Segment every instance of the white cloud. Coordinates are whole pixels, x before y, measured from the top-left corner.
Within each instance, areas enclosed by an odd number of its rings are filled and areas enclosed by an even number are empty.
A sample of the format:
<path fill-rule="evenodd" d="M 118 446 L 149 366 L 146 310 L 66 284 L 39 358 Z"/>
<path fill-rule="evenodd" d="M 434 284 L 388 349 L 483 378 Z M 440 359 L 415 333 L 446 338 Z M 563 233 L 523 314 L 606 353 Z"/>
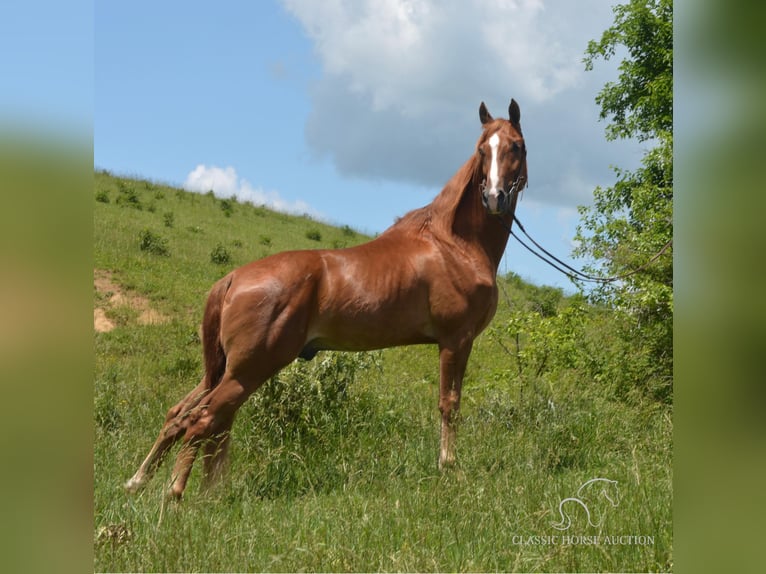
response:
<path fill-rule="evenodd" d="M 184 188 L 190 191 L 206 193 L 212 190 L 216 197 L 227 198 L 234 196 L 237 200 L 267 207 L 277 211 L 296 214 L 307 214 L 320 219 L 324 217 L 303 200 L 287 201 L 277 191 L 271 190 L 267 191 L 260 188 L 253 187 L 247 180 L 238 177 L 235 168 L 229 166 L 224 168 L 199 164 L 188 175 L 184 183 Z"/>
<path fill-rule="evenodd" d="M 315 45 L 327 74 L 344 78 L 352 93 L 368 95 L 375 111 L 393 108 L 416 116 L 430 108 L 431 102 L 454 103 L 457 84 L 478 81 L 504 83 L 510 78 L 519 81 L 516 96 L 537 102 L 546 100 L 577 83 L 584 43 L 572 54 L 566 40 L 577 35 L 577 28 L 566 15 L 588 14 L 587 2 L 573 3 L 569 0 L 560 0 L 548 11 L 541 0 L 360 0 L 352 3 L 341 0 L 330 0 L 319 3 L 312 0 L 284 0 L 285 6 L 302 24 Z"/>
<path fill-rule="evenodd" d="M 193 171 L 189 173 L 184 184 L 184 188 L 190 191 L 205 193 L 212 190 L 217 197 L 230 197 L 236 194 L 239 182 L 235 169 L 232 167 L 221 168 L 216 166 L 207 166 L 199 163 Z"/>
<path fill-rule="evenodd" d="M 404 0 L 325 0 L 282 0 L 287 9 L 303 26 L 322 64 L 323 74 L 311 88 L 312 109 L 306 125 L 307 144 L 316 155 L 331 157 L 341 174 L 370 179 L 389 179 L 440 188 L 470 155 L 479 132 L 478 105 L 485 100 L 494 116 L 505 117 L 511 96 L 519 100 L 530 156 L 531 194 L 546 202 L 571 205 L 589 199 L 580 188 L 567 187 L 572 171 L 583 170 L 582 180 L 603 183 L 612 179 L 609 164 L 619 164 L 623 148 L 606 146 L 594 98 L 607 79 L 617 77 L 613 61 L 586 73 L 581 59 L 589 40 L 598 38 L 614 19 L 609 4 L 599 0 Z"/>

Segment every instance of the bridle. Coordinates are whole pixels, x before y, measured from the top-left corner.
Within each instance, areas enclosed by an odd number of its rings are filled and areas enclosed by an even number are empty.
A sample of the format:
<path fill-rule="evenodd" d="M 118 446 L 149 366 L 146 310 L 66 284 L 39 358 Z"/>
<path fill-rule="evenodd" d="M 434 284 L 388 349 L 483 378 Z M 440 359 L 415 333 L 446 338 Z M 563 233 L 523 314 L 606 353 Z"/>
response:
<path fill-rule="evenodd" d="M 503 219 L 499 216 L 497 218 L 501 225 L 524 247 L 533 254 L 555 269 L 562 273 L 574 281 L 580 281 L 605 284 L 624 279 L 633 275 L 645 269 L 657 260 L 672 244 L 672 238 L 654 255 L 645 263 L 638 267 L 624 274 L 607 277 L 599 277 L 587 274 L 572 267 L 554 255 L 544 248 L 529 235 L 522 224 L 514 213 L 513 219 L 526 237 L 532 242 L 532 244 L 545 254 L 544 256 L 536 251 L 515 234 L 510 225 L 507 225 Z"/>
<path fill-rule="evenodd" d="M 507 190 L 501 188 L 500 193 L 505 200 L 509 200 L 505 204 L 509 206 L 515 206 L 516 201 L 518 196 L 522 191 L 528 181 L 526 177 L 522 174 L 523 170 L 520 168 L 518 175 Z M 483 206 L 489 211 L 488 196 L 486 192 L 487 188 L 487 178 L 485 177 L 480 184 L 480 193 Z M 505 215 L 503 214 L 495 214 L 498 215 Z"/>
<path fill-rule="evenodd" d="M 517 176 L 509 188 L 500 190 L 504 203 L 508 208 L 506 213 L 495 214 L 498 221 L 504 229 L 526 249 L 552 267 L 574 281 L 578 281 L 605 284 L 624 279 L 642 271 L 655 262 L 672 244 L 672 238 L 655 254 L 642 265 L 626 273 L 608 277 L 600 277 L 588 274 L 569 265 L 543 247 L 531 237 L 515 214 L 515 206 L 519 195 L 529 181 L 523 174 L 524 169 L 520 169 Z M 488 196 L 486 192 L 487 188 L 487 179 L 485 176 L 480 185 L 481 197 L 484 206 L 489 212 Z M 522 240 L 511 228 L 514 221 L 521 231 L 534 246 L 542 252 L 541 254 Z M 507 224 L 503 218 L 509 211 L 512 215 L 512 224 Z"/>

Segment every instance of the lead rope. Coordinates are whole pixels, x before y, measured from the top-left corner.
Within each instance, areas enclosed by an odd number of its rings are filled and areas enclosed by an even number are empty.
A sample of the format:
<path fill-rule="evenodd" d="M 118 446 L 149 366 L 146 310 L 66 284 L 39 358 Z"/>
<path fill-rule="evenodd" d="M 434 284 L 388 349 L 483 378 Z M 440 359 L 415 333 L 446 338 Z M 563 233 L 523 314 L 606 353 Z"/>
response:
<path fill-rule="evenodd" d="M 505 229 L 526 249 L 549 265 L 574 281 L 582 281 L 596 283 L 608 283 L 627 278 L 645 269 L 657 260 L 672 244 L 672 238 L 651 258 L 645 263 L 637 268 L 632 270 L 628 273 L 604 278 L 591 275 L 585 273 L 572 267 L 558 258 L 540 245 L 529 235 L 520 221 L 514 213 L 513 219 L 524 234 L 532 243 L 546 255 L 554 261 L 552 261 L 536 251 L 515 234 L 511 227 L 506 224 L 498 215 L 498 220 Z M 569 270 L 562 269 L 559 264 Z"/>

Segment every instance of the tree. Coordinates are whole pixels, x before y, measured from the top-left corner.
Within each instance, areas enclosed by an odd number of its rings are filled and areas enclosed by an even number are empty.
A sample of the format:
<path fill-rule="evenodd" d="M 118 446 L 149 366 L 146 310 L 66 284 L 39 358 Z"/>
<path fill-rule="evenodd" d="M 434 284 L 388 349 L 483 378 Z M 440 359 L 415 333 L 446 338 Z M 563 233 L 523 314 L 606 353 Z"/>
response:
<path fill-rule="evenodd" d="M 613 116 L 613 122 L 606 128 L 608 140 L 636 137 L 641 141 L 672 133 L 673 41 L 672 0 L 631 0 L 628 4 L 614 6 L 615 24 L 604 32 L 600 41 L 589 41 L 584 61 L 586 70 L 592 70 L 596 58 L 609 59 L 615 55 L 618 45 L 627 49 L 628 55 L 619 66 L 620 74 L 618 82 L 608 82 L 596 98 L 596 103 L 601 106 L 601 119 Z"/>
<path fill-rule="evenodd" d="M 627 54 L 619 66 L 619 80 L 606 84 L 595 100 L 601 107 L 600 118 L 612 120 L 606 127 L 606 139 L 632 138 L 653 144 L 643 157 L 640 167 L 633 172 L 616 168 L 617 182 L 611 187 L 595 189 L 593 206 L 579 208 L 581 220 L 575 237 L 579 244 L 573 253 L 577 257 L 587 257 L 597 262 L 588 269 L 604 276 L 627 276 L 622 280 L 604 284 L 589 293 L 592 299 L 613 307 L 622 320 L 624 340 L 630 342 L 645 369 L 639 378 L 654 378 L 653 393 L 669 399 L 672 373 L 673 272 L 672 264 L 673 206 L 673 126 L 672 122 L 673 48 L 672 0 L 632 0 L 614 8 L 615 24 L 604 32 L 600 40 L 589 42 L 584 60 L 586 70 L 591 70 L 596 59 L 610 60 L 622 46 Z"/>

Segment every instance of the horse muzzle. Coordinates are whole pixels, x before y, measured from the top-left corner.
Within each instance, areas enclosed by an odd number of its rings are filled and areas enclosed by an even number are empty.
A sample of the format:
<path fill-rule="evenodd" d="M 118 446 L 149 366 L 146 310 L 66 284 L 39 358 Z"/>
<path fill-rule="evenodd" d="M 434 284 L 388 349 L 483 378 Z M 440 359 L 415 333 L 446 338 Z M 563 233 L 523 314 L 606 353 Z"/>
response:
<path fill-rule="evenodd" d="M 512 203 L 509 193 L 501 189 L 494 189 L 490 190 L 485 190 L 482 194 L 482 201 L 484 206 L 490 214 L 494 215 L 506 213 L 510 208 Z"/>
<path fill-rule="evenodd" d="M 500 188 L 490 188 L 485 185 L 481 192 L 482 202 L 484 206 L 491 215 L 503 215 L 511 212 L 517 196 L 523 187 L 521 183 L 522 177 L 518 177 L 507 190 Z"/>

